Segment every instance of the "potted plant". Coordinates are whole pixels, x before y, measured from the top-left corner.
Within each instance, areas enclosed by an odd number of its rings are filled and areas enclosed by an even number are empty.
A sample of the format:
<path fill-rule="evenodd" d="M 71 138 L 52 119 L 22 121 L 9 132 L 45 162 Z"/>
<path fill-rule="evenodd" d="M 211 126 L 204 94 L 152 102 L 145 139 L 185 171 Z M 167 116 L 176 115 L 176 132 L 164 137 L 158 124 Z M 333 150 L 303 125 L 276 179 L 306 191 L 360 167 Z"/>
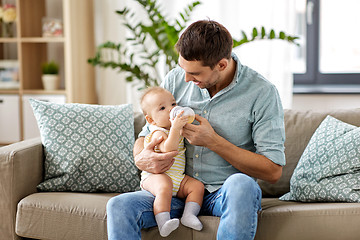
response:
<path fill-rule="evenodd" d="M 55 90 L 59 88 L 59 78 L 58 71 L 59 73 L 59 68 L 58 64 L 53 61 L 49 61 L 51 62 L 46 62 L 42 64 L 42 79 L 43 85 L 45 90 Z"/>

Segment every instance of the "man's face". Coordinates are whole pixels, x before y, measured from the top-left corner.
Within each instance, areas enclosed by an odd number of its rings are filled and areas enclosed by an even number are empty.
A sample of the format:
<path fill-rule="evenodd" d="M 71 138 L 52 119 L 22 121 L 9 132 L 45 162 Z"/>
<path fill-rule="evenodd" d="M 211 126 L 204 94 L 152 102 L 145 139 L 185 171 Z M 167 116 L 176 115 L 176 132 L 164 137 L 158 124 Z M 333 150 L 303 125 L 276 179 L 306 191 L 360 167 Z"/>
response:
<path fill-rule="evenodd" d="M 220 76 L 217 65 L 212 69 L 208 66 L 203 66 L 201 61 L 189 61 L 185 60 L 180 54 L 179 61 L 179 66 L 185 70 L 185 81 L 188 82 L 192 81 L 195 84 L 200 88 L 203 89 L 205 88 L 208 89 L 214 86 L 218 83 L 220 82 Z"/>

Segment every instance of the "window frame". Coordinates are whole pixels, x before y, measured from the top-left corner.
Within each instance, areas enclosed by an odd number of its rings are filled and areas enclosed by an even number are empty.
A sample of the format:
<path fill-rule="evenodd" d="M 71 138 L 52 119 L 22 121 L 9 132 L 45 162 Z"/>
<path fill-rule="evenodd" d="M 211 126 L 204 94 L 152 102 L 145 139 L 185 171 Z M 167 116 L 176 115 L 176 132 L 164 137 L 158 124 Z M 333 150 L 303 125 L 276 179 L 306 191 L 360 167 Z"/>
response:
<path fill-rule="evenodd" d="M 296 73 L 293 74 L 294 80 L 294 93 L 360 93 L 360 73 L 321 73 L 319 69 L 320 53 L 320 0 L 306 0 L 306 8 L 310 1 L 313 5 L 312 18 L 312 23 L 310 24 L 306 20 L 306 59 L 305 57 L 306 65 L 306 71 L 304 74 Z M 312 14 L 307 12 L 310 9 L 306 9 L 306 14 Z"/>

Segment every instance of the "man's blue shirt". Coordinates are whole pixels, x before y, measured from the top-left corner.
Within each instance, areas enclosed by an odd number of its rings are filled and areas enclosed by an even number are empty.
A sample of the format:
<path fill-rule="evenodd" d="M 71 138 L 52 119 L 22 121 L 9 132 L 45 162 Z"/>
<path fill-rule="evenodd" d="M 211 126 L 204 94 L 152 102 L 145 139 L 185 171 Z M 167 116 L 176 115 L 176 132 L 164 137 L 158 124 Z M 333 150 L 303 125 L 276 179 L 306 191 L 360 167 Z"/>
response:
<path fill-rule="evenodd" d="M 265 156 L 275 163 L 281 165 L 285 165 L 284 145 L 285 137 L 283 113 L 283 109 L 281 103 L 276 87 L 262 76 L 250 68 L 241 64 L 234 52 L 231 57 L 236 61 L 237 65 L 236 72 L 233 81 L 225 88 L 220 91 L 211 98 L 207 89 L 201 89 L 192 82 L 185 82 L 185 72 L 182 68 L 178 67 L 169 72 L 163 81 L 162 86 L 171 92 L 174 96 L 179 106 L 187 106 L 192 108 L 195 112 L 209 121 L 215 132 L 230 142 L 239 147 Z M 240 172 L 229 163 L 214 152 L 204 147 L 194 146 L 185 141 L 186 151 L 186 168 L 185 173 L 199 180 L 204 183 L 207 190 L 212 192 L 220 188 L 223 183 L 230 175 Z M 139 136 L 145 136 L 148 132 L 146 125 Z"/>

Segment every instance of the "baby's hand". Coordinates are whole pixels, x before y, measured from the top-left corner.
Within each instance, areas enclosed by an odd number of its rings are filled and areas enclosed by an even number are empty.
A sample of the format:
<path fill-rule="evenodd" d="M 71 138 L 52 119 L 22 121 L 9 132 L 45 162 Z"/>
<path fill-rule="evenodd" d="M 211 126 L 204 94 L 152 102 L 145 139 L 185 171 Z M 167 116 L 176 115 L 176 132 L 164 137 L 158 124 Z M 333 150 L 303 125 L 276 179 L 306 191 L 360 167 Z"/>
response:
<path fill-rule="evenodd" d="M 184 111 L 181 112 L 181 113 L 176 116 L 175 117 L 174 119 L 170 119 L 171 123 L 171 127 L 174 128 L 181 130 L 185 125 L 188 121 L 189 117 L 187 116 L 182 116 L 182 115 Z"/>

